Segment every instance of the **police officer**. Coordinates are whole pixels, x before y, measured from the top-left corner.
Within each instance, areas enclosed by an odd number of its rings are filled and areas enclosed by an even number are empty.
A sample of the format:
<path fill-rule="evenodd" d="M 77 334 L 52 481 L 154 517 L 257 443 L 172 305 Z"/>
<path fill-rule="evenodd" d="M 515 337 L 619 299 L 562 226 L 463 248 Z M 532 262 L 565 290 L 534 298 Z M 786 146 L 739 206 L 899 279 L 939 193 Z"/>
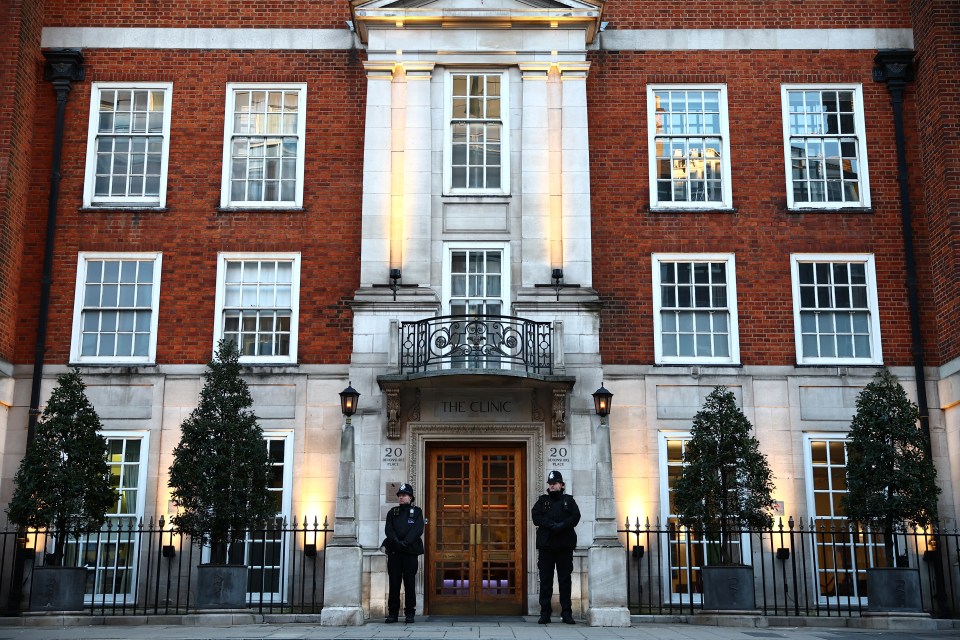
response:
<path fill-rule="evenodd" d="M 552 611 L 551 602 L 553 592 L 553 574 L 556 569 L 562 623 L 575 624 L 572 613 L 571 590 L 571 578 L 573 567 L 573 552 L 577 543 L 575 528 L 581 516 L 578 506 L 573 497 L 564 494 L 565 486 L 561 472 L 553 470 L 547 477 L 548 491 L 538 499 L 532 511 L 532 519 L 537 528 L 536 539 L 540 585 L 539 597 L 540 609 L 539 624 L 549 624 Z"/>
<path fill-rule="evenodd" d="M 405 622 L 413 624 L 416 605 L 415 578 L 418 568 L 418 556 L 424 553 L 422 536 L 424 529 L 424 518 L 421 508 L 412 504 L 414 500 L 414 490 L 410 484 L 402 483 L 397 492 L 399 505 L 390 509 L 386 517 L 384 531 L 386 537 L 382 545 L 387 555 L 387 565 L 389 582 L 388 613 L 385 623 L 398 623 L 400 603 L 400 586 L 402 581 L 405 594 Z"/>

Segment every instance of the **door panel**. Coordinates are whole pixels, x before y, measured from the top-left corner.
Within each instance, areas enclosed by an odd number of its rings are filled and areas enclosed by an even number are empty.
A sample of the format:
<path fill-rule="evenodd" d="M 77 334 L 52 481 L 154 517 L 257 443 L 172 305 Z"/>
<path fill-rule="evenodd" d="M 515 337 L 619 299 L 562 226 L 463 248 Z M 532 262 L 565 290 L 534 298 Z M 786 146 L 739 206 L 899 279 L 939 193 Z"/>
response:
<path fill-rule="evenodd" d="M 433 614 L 474 615 L 519 615 L 523 613 L 525 565 L 524 557 L 525 517 L 523 448 L 519 445 L 475 446 L 456 445 L 429 447 L 427 486 L 437 490 L 426 507 L 430 525 L 427 529 L 426 586 L 428 611 Z"/>

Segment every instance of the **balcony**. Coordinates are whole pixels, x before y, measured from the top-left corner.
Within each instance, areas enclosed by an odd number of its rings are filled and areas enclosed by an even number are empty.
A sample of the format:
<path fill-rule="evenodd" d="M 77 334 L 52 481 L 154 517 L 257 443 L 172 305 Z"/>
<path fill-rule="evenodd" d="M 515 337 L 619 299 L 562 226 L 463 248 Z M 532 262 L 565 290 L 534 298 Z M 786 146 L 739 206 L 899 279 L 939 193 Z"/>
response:
<path fill-rule="evenodd" d="M 512 316 L 484 315 L 453 315 L 434 317 L 414 322 L 401 323 L 399 329 L 399 366 L 401 375 L 443 370 L 474 370 L 478 369 L 519 371 L 530 374 L 551 375 L 553 371 L 553 327 L 551 322 L 539 322 Z"/>

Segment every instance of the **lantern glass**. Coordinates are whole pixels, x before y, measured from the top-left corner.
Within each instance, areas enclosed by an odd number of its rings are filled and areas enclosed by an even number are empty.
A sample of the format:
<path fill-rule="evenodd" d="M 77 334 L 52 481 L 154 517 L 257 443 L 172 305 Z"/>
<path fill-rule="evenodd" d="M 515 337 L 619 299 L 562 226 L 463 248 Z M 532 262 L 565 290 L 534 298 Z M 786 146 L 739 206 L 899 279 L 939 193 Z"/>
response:
<path fill-rule="evenodd" d="M 341 409 L 343 414 L 348 417 L 353 415 L 355 412 L 360 393 L 353 388 L 348 383 L 348 387 L 339 393 L 341 401 Z"/>
<path fill-rule="evenodd" d="M 611 407 L 613 394 L 602 386 L 592 394 L 595 405 L 595 412 L 602 418 L 609 415 Z"/>

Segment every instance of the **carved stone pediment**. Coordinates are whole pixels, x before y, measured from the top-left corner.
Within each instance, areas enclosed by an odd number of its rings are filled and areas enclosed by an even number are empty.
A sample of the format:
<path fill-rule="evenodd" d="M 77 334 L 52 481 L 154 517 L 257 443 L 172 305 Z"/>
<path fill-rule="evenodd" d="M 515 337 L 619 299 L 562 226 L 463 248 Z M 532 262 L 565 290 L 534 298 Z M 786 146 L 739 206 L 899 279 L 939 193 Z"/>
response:
<path fill-rule="evenodd" d="M 351 0 L 351 10 L 357 32 L 363 42 L 367 42 L 369 28 L 411 28 L 490 27 L 511 28 L 518 25 L 527 28 L 558 28 L 569 27 L 588 30 L 587 41 L 592 41 L 598 29 L 605 0 Z"/>

